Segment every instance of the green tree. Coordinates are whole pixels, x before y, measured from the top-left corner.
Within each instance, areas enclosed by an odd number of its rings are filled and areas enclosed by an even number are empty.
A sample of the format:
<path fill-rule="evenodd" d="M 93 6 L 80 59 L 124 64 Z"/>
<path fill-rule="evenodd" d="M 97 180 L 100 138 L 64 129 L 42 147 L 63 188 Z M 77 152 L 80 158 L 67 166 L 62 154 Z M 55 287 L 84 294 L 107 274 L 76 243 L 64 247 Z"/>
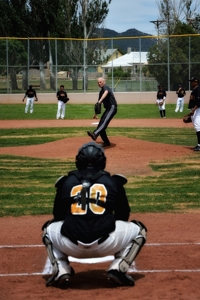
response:
<path fill-rule="evenodd" d="M 200 42 L 200 37 L 191 37 L 190 42 L 189 41 L 189 36 L 175 37 L 171 36 L 169 39 L 169 50 L 170 72 L 170 90 L 176 90 L 178 83 L 182 83 L 186 87 L 188 86 L 189 62 L 189 58 L 191 61 L 190 72 L 193 76 L 197 76 L 199 67 L 200 55 L 200 51 L 198 51 Z M 168 38 L 159 38 L 159 44 L 153 46 L 150 50 L 148 56 L 148 67 L 149 73 L 155 77 L 158 82 L 163 84 L 166 87 L 168 80 Z M 174 30 L 174 35 L 194 34 L 194 30 L 188 25 L 184 23 L 178 22 Z M 190 58 L 188 57 L 190 52 Z"/>
<path fill-rule="evenodd" d="M 63 43 L 59 42 L 64 50 L 60 56 L 59 60 L 67 62 L 69 66 L 70 75 L 72 79 L 73 85 L 73 89 L 77 89 L 78 81 L 78 72 L 85 64 L 85 69 L 82 71 L 87 72 L 87 65 L 92 64 L 93 60 L 93 56 L 96 49 L 100 43 L 96 41 L 88 43 L 87 40 L 89 38 L 96 38 L 97 28 L 102 24 L 108 13 L 108 6 L 111 2 L 111 0 L 104 1 L 102 0 L 60 0 L 60 7 L 58 17 L 58 23 L 56 29 L 56 34 L 61 37 L 77 38 L 81 38 L 84 40 L 82 42 L 73 40 L 68 40 Z"/>
<path fill-rule="evenodd" d="M 120 66 L 121 67 L 117 67 L 113 69 L 113 77 L 121 79 L 119 78 L 130 78 L 131 76 L 131 70 L 129 67 L 126 71 Z M 112 77 L 112 73 L 110 71 L 108 74 L 108 77 Z"/>

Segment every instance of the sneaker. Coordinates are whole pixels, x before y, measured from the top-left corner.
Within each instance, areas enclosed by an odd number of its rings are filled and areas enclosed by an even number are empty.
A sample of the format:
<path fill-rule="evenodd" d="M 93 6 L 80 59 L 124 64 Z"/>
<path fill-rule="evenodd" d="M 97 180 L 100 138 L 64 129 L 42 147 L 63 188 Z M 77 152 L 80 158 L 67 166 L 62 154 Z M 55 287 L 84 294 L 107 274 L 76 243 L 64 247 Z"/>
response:
<path fill-rule="evenodd" d="M 107 276 L 109 280 L 110 279 L 121 285 L 126 286 L 134 286 L 134 281 L 132 277 L 126 273 L 123 273 L 119 271 L 115 270 L 111 270 L 107 272 Z"/>
<path fill-rule="evenodd" d="M 103 147 L 109 147 L 110 146 L 110 142 L 104 142 L 100 145 Z"/>
<path fill-rule="evenodd" d="M 200 146 L 197 145 L 197 146 L 192 149 L 195 151 L 200 151 Z"/>
<path fill-rule="evenodd" d="M 89 131 L 87 131 L 87 134 L 95 141 L 97 138 L 94 133 L 93 133 Z"/>
<path fill-rule="evenodd" d="M 70 281 L 71 277 L 75 275 L 75 272 L 73 268 L 71 266 L 71 271 L 72 272 L 63 274 L 57 278 L 56 277 L 55 275 L 51 276 L 48 280 L 46 284 L 46 286 L 61 286 Z"/>

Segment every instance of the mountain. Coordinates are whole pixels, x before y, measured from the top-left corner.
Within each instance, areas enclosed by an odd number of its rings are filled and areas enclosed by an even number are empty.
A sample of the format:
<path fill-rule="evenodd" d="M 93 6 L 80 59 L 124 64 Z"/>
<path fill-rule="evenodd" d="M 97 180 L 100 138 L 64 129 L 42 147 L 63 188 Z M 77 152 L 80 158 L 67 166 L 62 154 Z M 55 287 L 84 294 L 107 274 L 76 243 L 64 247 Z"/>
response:
<path fill-rule="evenodd" d="M 124 39 L 116 40 L 118 39 L 113 39 L 113 48 L 117 48 L 125 53 L 127 53 L 128 46 L 129 47 L 131 47 L 132 51 L 139 51 L 140 47 L 139 42 L 139 38 L 135 38 L 141 36 L 152 36 L 150 35 L 142 32 L 137 30 L 138 29 L 133 28 L 121 33 L 119 33 L 113 30 L 107 29 L 98 29 L 99 32 L 97 34 L 101 33 L 101 37 L 107 38 L 128 37 L 135 37 L 132 39 Z M 156 44 L 157 40 L 154 38 L 141 38 L 141 51 L 145 52 L 149 50 L 149 48 Z M 111 44 L 109 40 L 105 42 L 107 42 L 107 47 L 111 49 Z"/>

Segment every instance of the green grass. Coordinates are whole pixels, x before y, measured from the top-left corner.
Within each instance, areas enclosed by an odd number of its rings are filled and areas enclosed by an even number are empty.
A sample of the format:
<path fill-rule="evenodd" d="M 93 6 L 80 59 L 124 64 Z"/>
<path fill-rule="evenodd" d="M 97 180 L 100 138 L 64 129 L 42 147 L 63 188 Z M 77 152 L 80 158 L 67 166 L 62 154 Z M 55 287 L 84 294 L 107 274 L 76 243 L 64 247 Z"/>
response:
<path fill-rule="evenodd" d="M 49 120 L 54 120 L 56 117 L 57 108 L 57 104 L 44 104 L 34 103 L 34 110 L 33 114 L 27 113 L 29 114 L 24 114 L 25 104 L 23 103 L 21 104 L 0 104 L 0 120 L 38 120 L 42 119 Z M 144 118 L 148 119 L 155 118 L 159 118 L 159 113 L 158 109 L 156 105 L 150 104 L 140 105 L 142 104 L 118 104 L 118 111 L 114 118 L 117 119 L 137 119 Z M 66 119 L 70 119 L 74 120 L 79 119 L 91 119 L 94 113 L 94 105 L 88 104 L 78 104 L 68 103 L 66 107 Z M 167 118 L 180 118 L 181 122 L 182 117 L 189 112 L 186 104 L 182 113 L 174 113 L 175 105 L 169 103 L 166 107 Z"/>
<path fill-rule="evenodd" d="M 75 165 L 74 161 L 53 159 L 43 159 L 24 157 L 19 157 L 4 155 L 0 155 L 0 175 L 1 179 L 0 194 L 0 217 L 7 216 L 36 215 L 47 214 L 51 214 L 55 195 L 54 182 L 62 175 L 67 174 L 70 170 L 75 169 Z M 157 163 L 151 163 L 151 169 L 156 172 L 151 176 L 137 176 L 129 177 L 127 185 L 125 186 L 132 212 L 184 212 L 188 210 L 200 210 L 200 204 L 199 198 L 200 190 L 199 180 L 200 164 L 200 156 L 195 155 L 180 161 L 179 159 Z"/>

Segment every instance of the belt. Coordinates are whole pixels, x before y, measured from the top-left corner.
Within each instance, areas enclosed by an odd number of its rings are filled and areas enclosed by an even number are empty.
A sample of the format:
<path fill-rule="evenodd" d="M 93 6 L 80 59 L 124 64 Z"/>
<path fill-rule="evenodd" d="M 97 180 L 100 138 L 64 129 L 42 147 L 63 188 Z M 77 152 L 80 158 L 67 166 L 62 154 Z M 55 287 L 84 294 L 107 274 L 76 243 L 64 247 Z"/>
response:
<path fill-rule="evenodd" d="M 105 235 L 99 239 L 98 240 L 98 244 L 100 244 L 104 242 L 109 236 L 108 234 L 106 235 Z M 78 244 L 77 240 L 70 237 L 71 238 L 68 238 L 70 241 L 77 245 L 78 245 Z M 86 245 L 89 244 L 91 243 L 86 243 Z"/>

